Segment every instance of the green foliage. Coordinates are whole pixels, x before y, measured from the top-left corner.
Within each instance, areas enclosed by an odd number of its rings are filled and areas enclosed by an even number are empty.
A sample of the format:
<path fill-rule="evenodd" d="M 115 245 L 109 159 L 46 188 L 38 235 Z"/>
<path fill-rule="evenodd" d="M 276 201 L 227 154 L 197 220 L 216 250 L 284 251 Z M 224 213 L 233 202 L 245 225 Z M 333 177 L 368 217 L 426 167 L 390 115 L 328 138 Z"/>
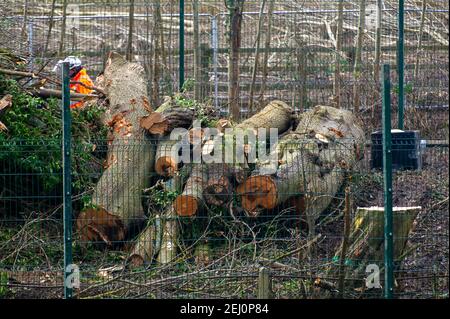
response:
<path fill-rule="evenodd" d="M 8 280 L 8 274 L 5 272 L 0 272 L 0 298 L 4 297 L 7 294 L 8 290 L 7 286 Z"/>
<path fill-rule="evenodd" d="M 202 127 L 215 127 L 217 124 L 217 120 L 211 118 L 207 113 L 205 109 L 204 105 L 193 99 L 191 99 L 182 94 L 176 94 L 174 97 L 175 102 L 178 107 L 193 108 L 196 113 L 196 119 L 200 121 Z M 189 80 L 185 82 L 185 85 L 190 85 L 191 81 Z"/>
<path fill-rule="evenodd" d="M 62 159 L 61 148 L 62 130 L 61 107 L 58 99 L 44 99 L 32 96 L 23 90 L 16 81 L 0 76 L 0 97 L 8 94 L 12 94 L 12 105 L 2 116 L 1 120 L 9 130 L 0 132 L 0 164 L 5 169 L 11 169 L 10 173 L 34 173 L 40 176 L 40 183 L 43 191 L 47 192 L 60 186 L 62 181 Z M 83 109 L 72 111 L 72 143 L 78 147 L 73 150 L 73 163 L 77 163 L 74 171 L 74 188 L 79 189 L 85 187 L 84 182 L 88 175 L 87 167 L 93 156 L 92 151 L 95 147 L 96 140 L 106 138 L 106 127 L 101 125 L 99 120 L 102 110 L 92 106 Z"/>
<path fill-rule="evenodd" d="M 164 208 L 171 204 L 176 198 L 179 194 L 179 192 L 175 191 L 168 191 L 161 189 L 152 189 L 149 194 L 152 204 L 160 208 Z"/>

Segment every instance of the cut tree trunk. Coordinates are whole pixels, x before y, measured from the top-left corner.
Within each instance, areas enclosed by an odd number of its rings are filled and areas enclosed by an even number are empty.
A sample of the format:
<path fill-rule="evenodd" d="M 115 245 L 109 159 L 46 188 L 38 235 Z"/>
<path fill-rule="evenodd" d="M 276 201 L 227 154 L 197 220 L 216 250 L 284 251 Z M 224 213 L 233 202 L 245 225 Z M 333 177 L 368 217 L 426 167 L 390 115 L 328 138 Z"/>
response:
<path fill-rule="evenodd" d="M 107 245 L 124 240 L 129 227 L 144 220 L 144 212 L 141 201 L 141 191 L 149 186 L 150 174 L 154 164 L 154 148 L 150 142 L 145 136 L 145 132 L 139 125 L 140 119 L 148 113 L 149 105 L 143 68 L 137 64 L 127 62 L 122 56 L 111 52 L 104 74 L 105 91 L 111 107 L 106 111 L 104 120 L 112 129 L 113 139 L 109 141 L 106 168 L 96 186 L 92 196 L 92 203 L 95 208 L 86 209 L 79 214 L 76 224 L 81 237 L 82 241 L 93 241 L 106 243 Z"/>
<path fill-rule="evenodd" d="M 200 211 L 204 204 L 203 192 L 204 186 L 207 181 L 207 172 L 206 165 L 198 164 L 194 164 L 189 178 L 186 183 L 183 193 L 176 198 L 174 205 L 176 213 L 180 216 L 189 217 L 197 215 L 199 211 Z"/>
<path fill-rule="evenodd" d="M 267 104 L 264 108 L 254 115 L 235 126 L 236 131 L 232 134 L 237 134 L 238 130 L 242 130 L 244 134 L 252 132 L 256 137 L 259 129 L 266 129 L 266 137 L 269 139 L 270 129 L 277 129 L 279 135 L 285 132 L 291 127 L 293 120 L 293 111 L 287 104 L 281 101 L 276 100 Z M 232 175 L 236 183 L 241 185 L 248 176 L 248 166 L 247 159 L 243 164 L 236 159 L 235 158 L 234 163 L 230 164 Z M 225 140 L 227 140 L 227 136 L 225 136 Z M 236 145 L 232 146 L 236 148 Z"/>
<path fill-rule="evenodd" d="M 295 132 L 284 136 L 280 141 L 282 151 L 278 155 L 280 164 L 275 174 L 266 173 L 259 166 L 254 174 L 238 187 L 237 191 L 242 200 L 242 206 L 250 216 L 258 216 L 261 209 L 272 209 L 294 196 L 302 196 L 304 200 L 305 214 L 308 223 L 310 234 L 314 234 L 315 222 L 320 213 L 327 208 L 343 183 L 346 172 L 360 159 L 359 150 L 364 141 L 364 131 L 359 127 L 357 120 L 351 112 L 327 106 L 318 106 L 302 115 Z"/>
<path fill-rule="evenodd" d="M 162 234 L 161 245 L 159 253 L 157 259 L 158 263 L 163 265 L 171 262 L 175 260 L 176 256 L 178 243 L 177 244 L 179 231 L 178 230 L 177 212 L 175 210 L 174 205 L 170 205 L 170 206 L 162 215 Z"/>
<path fill-rule="evenodd" d="M 191 126 L 194 118 L 195 113 L 193 109 L 188 108 L 176 107 L 168 107 L 164 102 L 164 109 L 159 108 L 154 112 L 145 117 L 141 121 L 141 126 L 146 129 L 149 133 L 153 134 L 164 135 L 170 134 L 174 128 L 187 128 Z"/>
<path fill-rule="evenodd" d="M 159 140 L 156 152 L 155 165 L 155 170 L 158 175 L 165 177 L 169 177 L 173 176 L 178 169 L 179 159 L 178 152 L 171 149 L 179 142 L 176 140 L 172 140 L 167 136 Z"/>
<path fill-rule="evenodd" d="M 203 197 L 206 203 L 213 205 L 219 206 L 223 206 L 227 204 L 231 199 L 232 195 L 232 185 L 230 179 L 232 172 L 228 166 L 224 163 L 214 163 L 212 164 L 208 164 L 208 180 L 203 190 Z"/>
<path fill-rule="evenodd" d="M 155 241 L 160 240 L 160 234 L 158 234 L 158 227 L 160 223 L 156 222 L 152 220 L 148 224 L 144 230 L 140 234 L 137 239 L 129 256 L 128 261 L 132 267 L 139 267 L 147 263 L 151 263 L 154 256 L 158 250 L 158 246 Z M 155 219 L 159 219 L 159 216 L 155 216 Z"/>
<path fill-rule="evenodd" d="M 267 129 L 274 128 L 278 129 L 278 134 L 282 134 L 289 129 L 292 123 L 292 116 L 293 112 L 291 107 L 290 107 L 285 103 L 281 101 L 276 100 L 271 102 L 267 105 L 260 111 L 251 117 L 245 120 L 241 123 L 235 127 L 243 130 L 252 129 L 256 131 L 259 128 L 265 128 Z"/>
<path fill-rule="evenodd" d="M 173 243 L 176 243 L 179 231 L 172 203 L 168 208 L 164 209 L 162 214 L 151 210 L 149 211 L 150 219 L 147 226 L 139 235 L 129 257 L 129 260 L 132 267 L 137 267 L 141 266 L 145 263 L 151 263 L 152 260 L 162 249 L 163 253 L 158 258 L 158 262 L 163 263 L 169 262 L 175 258 L 176 250 L 171 248 Z M 160 184 L 162 188 L 165 192 L 175 192 L 179 191 L 191 172 L 192 165 L 185 165 L 170 179 Z M 151 202 L 153 198 L 149 198 L 148 201 Z"/>
<path fill-rule="evenodd" d="M 364 294 L 368 292 L 366 286 L 365 280 L 367 276 L 366 267 L 370 264 L 375 264 L 382 270 L 384 263 L 384 207 L 371 207 L 367 208 L 357 208 L 353 221 L 350 228 L 350 233 L 347 241 L 349 246 L 345 255 L 345 267 L 344 282 L 347 283 L 346 288 L 348 292 Z M 406 253 L 405 250 L 409 236 L 421 207 L 393 207 L 393 230 L 394 250 L 393 254 L 396 267 L 399 267 L 399 263 L 404 259 Z M 333 258 L 333 263 L 327 271 L 326 278 L 336 278 L 339 272 L 339 264 L 342 253 L 342 243 Z M 378 289 L 376 293 L 378 297 L 382 296 L 382 289 Z M 380 274 L 381 283 L 383 279 Z M 370 294 L 373 295 L 373 289 Z"/>

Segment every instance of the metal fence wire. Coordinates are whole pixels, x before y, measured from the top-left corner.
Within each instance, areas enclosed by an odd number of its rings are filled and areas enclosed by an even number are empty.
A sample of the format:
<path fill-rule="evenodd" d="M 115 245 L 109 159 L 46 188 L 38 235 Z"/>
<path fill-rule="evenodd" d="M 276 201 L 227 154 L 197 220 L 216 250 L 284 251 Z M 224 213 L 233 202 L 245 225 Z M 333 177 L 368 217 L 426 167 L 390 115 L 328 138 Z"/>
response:
<path fill-rule="evenodd" d="M 60 126 L 51 138 L 22 139 L 0 132 L 0 298 L 61 298 L 68 293 L 75 298 L 352 298 L 383 298 L 385 289 L 383 155 L 381 127 L 381 83 L 376 68 L 376 1 L 366 1 L 365 35 L 361 45 L 361 65 L 355 64 L 360 7 L 358 1 L 344 1 L 342 49 L 336 50 L 335 36 L 339 1 L 245 1 L 239 62 L 239 102 L 243 118 L 253 102 L 255 111 L 274 99 L 284 100 L 300 115 L 318 105 L 335 105 L 354 111 L 355 97 L 359 103 L 364 133 L 359 144 L 347 139 L 332 140 L 319 134 L 277 145 L 282 155 L 275 160 L 275 172 L 263 162 L 219 163 L 176 161 L 183 153 L 174 151 L 170 140 L 146 136 L 114 140 L 77 134 L 86 130 L 78 119 L 82 111 L 72 111 L 70 164 L 64 164 L 62 150 L 65 141 Z M 449 213 L 448 208 L 448 33 L 444 36 L 441 28 L 448 30 L 448 10 L 446 1 L 409 1 L 405 1 L 405 127 L 410 136 L 392 135 L 392 177 L 394 298 L 448 298 Z M 180 77 L 179 14 L 177 2 L 162 1 L 134 1 L 131 47 L 128 43 L 130 1 L 7 1 L 1 6 L 0 46 L 29 57 L 29 70 L 49 72 L 56 61 L 68 55 L 80 55 L 90 74 L 99 75 L 104 70 L 106 53 L 113 49 L 144 65 L 152 103 L 178 91 Z M 219 115 L 228 113 L 229 13 L 223 1 L 185 1 L 185 96 L 213 105 Z M 380 64 L 396 65 L 397 1 L 382 1 Z M 71 223 L 64 222 L 65 181 L 70 180 Z M 397 123 L 397 74 L 393 71 L 393 123 Z M 21 117 L 41 130 L 56 130 L 33 118 Z M 187 138 L 183 144 L 190 154 L 198 145 Z M 244 160 L 257 145 L 245 144 Z M 198 21 L 194 20 L 195 3 L 198 7 Z M 52 115 L 62 123 L 62 112 Z M 68 4 L 64 20 L 63 3 Z M 0 96 L 7 93 L 1 85 Z M 73 233 L 68 239 L 67 226 Z"/>
<path fill-rule="evenodd" d="M 276 298 L 360 298 L 383 297 L 382 288 L 375 283 L 383 283 L 383 177 L 380 169 L 371 169 L 377 155 L 366 146 L 363 160 L 353 170 L 335 169 L 320 194 L 318 188 L 302 191 L 289 190 L 296 181 L 290 177 L 279 196 L 289 199 L 271 209 L 260 209 L 269 202 L 266 192 L 252 190 L 256 198 L 264 199 L 254 211 L 245 212 L 242 203 L 245 198 L 234 191 L 221 207 L 202 202 L 203 207 L 196 207 L 185 194 L 187 187 L 182 183 L 189 165 L 185 165 L 174 177 L 162 180 L 154 171 L 142 176 L 137 172 L 123 170 L 119 165 L 104 181 L 99 180 L 108 157 L 121 158 L 125 154 L 143 157 L 141 140 L 118 146 L 110 153 L 107 141 L 93 141 L 73 146 L 72 186 L 74 190 L 72 201 L 74 215 L 73 262 L 80 269 L 80 287 L 74 290 L 74 296 L 81 298 L 257 298 L 260 267 L 269 269 L 272 282 L 271 295 Z M 62 181 L 60 140 L 3 142 L 0 149 L 2 190 L 1 205 L 1 241 L 2 297 L 25 297 L 42 298 L 61 297 L 63 293 Z M 395 171 L 393 179 L 395 270 L 395 298 L 440 298 L 448 295 L 448 146 L 442 147 L 428 140 L 428 147 L 421 151 L 422 162 L 420 169 L 404 169 Z M 304 200 L 309 197 L 322 198 L 329 205 L 317 218 L 315 233 L 311 235 L 308 228 L 307 211 L 318 206 L 307 207 Z M 111 194 L 99 193 L 99 189 L 108 190 L 111 182 L 131 187 L 152 179 L 161 181 L 142 191 L 123 193 L 111 190 L 125 198 L 110 198 Z M 95 203 L 110 200 L 108 210 L 119 203 L 128 205 L 123 216 L 101 215 Z M 399 157 L 409 158 L 411 151 L 402 146 L 416 141 L 405 139 L 392 147 Z M 366 287 L 368 265 L 381 271 L 371 290 Z M 94 158 L 89 167 L 77 167 L 77 159 L 90 152 Z M 215 176 L 208 164 L 198 164 L 193 169 Z M 200 192 L 204 198 L 209 194 L 197 184 L 190 192 Z M 142 203 L 142 214 L 132 211 L 135 202 Z M 37 159 L 44 163 L 39 167 L 30 167 L 30 162 Z M 291 145 L 294 154 L 305 146 Z M 342 255 L 342 244 L 346 238 L 347 251 Z M 332 155 L 336 150 L 324 150 L 324 156 Z M 268 190 L 269 179 L 259 186 Z M 125 233 L 120 233 L 121 223 L 127 225 Z M 344 175 L 343 185 L 333 185 Z M 154 141 L 148 141 L 150 147 L 156 147 Z M 215 170 L 225 170 L 224 164 Z M 341 256 L 346 256 L 342 265 Z M 193 214 L 185 216 L 179 212 Z"/>
<path fill-rule="evenodd" d="M 364 22 L 360 17 L 360 3 L 356 1 L 343 1 L 342 21 L 343 27 L 340 43 L 335 42 L 340 1 L 303 1 L 299 4 L 289 1 L 251 1 L 244 2 L 239 55 L 239 103 L 244 113 L 249 104 L 277 98 L 287 101 L 298 111 L 319 104 L 339 103 L 342 107 L 353 108 L 356 102 L 361 109 L 370 108 L 379 101 L 379 66 L 384 63 L 396 64 L 398 28 L 398 1 L 365 1 Z M 9 7 L 1 7 L 4 27 L 0 37 L 2 46 L 16 49 L 31 57 L 30 68 L 36 70 L 46 66 L 52 67 L 57 60 L 69 55 L 81 56 L 90 73 L 95 76 L 102 72 L 107 54 L 111 49 L 125 54 L 129 48 L 134 60 L 145 65 L 150 91 L 157 95 L 169 95 L 179 88 L 179 6 L 172 1 L 133 1 L 133 22 L 130 26 L 130 1 L 69 1 L 39 1 L 11 2 Z M 404 51 L 405 105 L 413 107 L 448 107 L 448 9 L 446 1 L 411 1 L 405 1 Z M 185 1 L 184 35 L 183 39 L 185 60 L 183 67 L 187 82 L 185 88 L 199 100 L 212 99 L 216 106 L 227 112 L 229 101 L 228 93 L 229 27 L 229 13 L 223 1 Z M 364 34 L 359 47 L 357 33 L 360 23 L 364 23 Z M 382 5 L 378 24 L 377 3 Z M 340 54 L 335 52 L 338 44 Z M 64 3 L 67 4 L 64 16 Z"/>

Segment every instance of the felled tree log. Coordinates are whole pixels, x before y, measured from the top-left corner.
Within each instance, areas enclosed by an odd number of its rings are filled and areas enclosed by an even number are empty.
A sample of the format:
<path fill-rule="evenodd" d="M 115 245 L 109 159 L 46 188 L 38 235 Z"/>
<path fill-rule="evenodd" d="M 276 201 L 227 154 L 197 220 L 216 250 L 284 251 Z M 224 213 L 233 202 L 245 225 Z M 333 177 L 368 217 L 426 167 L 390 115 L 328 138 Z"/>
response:
<path fill-rule="evenodd" d="M 208 180 L 203 190 L 203 197 L 206 203 L 213 205 L 220 206 L 227 204 L 231 200 L 232 192 L 232 185 L 230 179 L 232 172 L 228 165 L 220 163 L 214 163 L 212 164 L 208 164 Z"/>
<path fill-rule="evenodd" d="M 247 134 L 251 132 L 256 135 L 259 129 L 266 129 L 266 138 L 269 138 L 270 129 L 277 129 L 279 134 L 286 132 L 291 127 L 293 120 L 293 111 L 285 102 L 275 100 L 269 103 L 260 111 L 251 117 L 236 125 L 232 131 L 225 132 L 224 141 L 230 140 L 233 145 L 226 145 L 228 149 L 224 149 L 222 153 L 233 151 L 229 149 L 236 147 L 234 137 L 239 133 Z M 248 165 L 246 155 L 243 163 L 235 158 L 233 163 L 229 163 L 229 168 L 234 181 L 238 184 L 242 183 L 248 176 Z M 225 128 L 231 128 L 231 123 L 221 120 L 218 124 L 218 128 L 221 133 L 224 133 Z M 204 143 L 203 152 L 212 152 L 204 149 L 207 148 L 212 148 L 210 144 Z"/>
<path fill-rule="evenodd" d="M 141 266 L 145 263 L 151 263 L 154 256 L 158 255 L 158 261 L 161 263 L 167 263 L 173 260 L 176 255 L 176 246 L 174 249 L 172 243 L 176 243 L 179 231 L 173 205 L 172 203 L 168 208 L 164 209 L 163 213 L 149 211 L 149 221 L 147 227 L 141 232 L 137 238 L 129 256 L 130 266 L 137 267 Z M 182 186 L 188 177 L 193 166 L 189 164 L 184 166 L 170 179 L 161 184 L 162 189 L 167 192 L 179 192 Z M 164 252 L 159 256 L 160 249 Z M 152 197 L 147 200 L 152 201 Z"/>
<path fill-rule="evenodd" d="M 241 198 L 243 207 L 250 216 L 258 216 L 261 209 L 272 209 L 294 196 L 303 195 L 305 212 L 310 234 L 314 234 L 315 222 L 320 213 L 327 208 L 343 182 L 345 174 L 360 159 L 359 150 L 364 141 L 364 133 L 358 124 L 357 120 L 351 112 L 326 106 L 318 106 L 302 115 L 298 126 L 293 134 L 288 134 L 279 142 L 285 146 L 280 155 L 280 164 L 275 174 L 262 172 L 260 168 L 249 178 L 236 189 Z"/>
<path fill-rule="evenodd" d="M 194 164 L 190 176 L 187 181 L 184 189 L 181 195 L 177 196 L 174 205 L 175 210 L 178 216 L 194 216 L 200 211 L 204 204 L 204 200 L 203 193 L 204 186 L 207 181 L 207 170 L 206 165 L 198 164 Z"/>
<path fill-rule="evenodd" d="M 146 263 L 150 263 L 155 255 L 159 249 L 158 244 L 155 244 L 158 239 L 160 242 L 160 233 L 158 233 L 160 226 L 159 216 L 155 216 L 155 219 L 159 221 L 159 222 L 150 221 L 143 231 L 139 235 L 132 249 L 128 259 L 129 262 L 132 267 L 140 267 Z"/>
<path fill-rule="evenodd" d="M 161 244 L 159 252 L 157 259 L 158 263 L 163 265 L 171 262 L 175 260 L 177 252 L 178 243 L 177 242 L 179 233 L 177 219 L 177 213 L 175 210 L 174 205 L 170 205 L 170 207 L 163 213 L 161 217 L 162 221 L 162 235 Z"/>
<path fill-rule="evenodd" d="M 178 142 L 175 140 L 171 140 L 167 135 L 159 140 L 156 152 L 155 165 L 155 170 L 158 175 L 165 177 L 169 177 L 173 176 L 178 169 L 179 159 L 178 152 L 172 151 L 172 149 Z"/>
<path fill-rule="evenodd" d="M 174 102 L 170 97 L 168 101 L 167 99 L 160 107 L 150 114 L 142 118 L 140 123 L 142 127 L 146 129 L 150 134 L 165 135 L 169 134 L 175 128 L 187 128 L 191 126 L 195 114 L 194 109 L 181 107 L 177 107 Z"/>
<path fill-rule="evenodd" d="M 384 267 L 384 207 L 374 207 L 364 208 L 358 207 L 350 228 L 350 233 L 347 241 L 349 246 L 345 255 L 345 273 L 346 291 L 359 292 L 362 294 L 367 291 L 365 279 L 367 277 L 366 268 L 369 264 L 376 264 L 381 271 Z M 422 207 L 393 207 L 393 232 L 394 262 L 398 268 L 400 263 L 403 260 L 408 239 L 416 218 Z M 333 262 L 327 272 L 326 277 L 335 278 L 339 276 L 339 261 L 342 255 L 342 243 L 334 256 Z M 379 281 L 383 281 L 382 275 Z M 380 296 L 381 297 L 381 289 L 379 289 Z"/>
<path fill-rule="evenodd" d="M 281 134 L 289 129 L 291 125 L 292 121 L 292 109 L 285 103 L 281 101 L 276 100 L 271 102 L 267 105 L 260 111 L 251 117 L 245 120 L 235 127 L 244 130 L 251 129 L 256 130 L 259 128 L 265 128 L 267 129 L 274 128 L 278 129 L 278 134 Z"/>
<path fill-rule="evenodd" d="M 141 191 L 149 186 L 149 176 L 154 165 L 154 149 L 139 124 L 141 118 L 147 114 L 149 109 L 144 71 L 140 65 L 125 61 L 123 57 L 115 53 L 111 53 L 107 62 L 104 74 L 105 92 L 109 100 L 110 107 L 106 112 L 104 120 L 112 129 L 112 140 L 109 141 L 106 168 L 95 188 L 92 197 L 92 203 L 96 208 L 87 209 L 81 212 L 77 218 L 76 225 L 82 240 L 100 242 L 110 245 L 114 242 L 123 241 L 130 226 L 144 221 L 144 212 L 141 202 Z"/>

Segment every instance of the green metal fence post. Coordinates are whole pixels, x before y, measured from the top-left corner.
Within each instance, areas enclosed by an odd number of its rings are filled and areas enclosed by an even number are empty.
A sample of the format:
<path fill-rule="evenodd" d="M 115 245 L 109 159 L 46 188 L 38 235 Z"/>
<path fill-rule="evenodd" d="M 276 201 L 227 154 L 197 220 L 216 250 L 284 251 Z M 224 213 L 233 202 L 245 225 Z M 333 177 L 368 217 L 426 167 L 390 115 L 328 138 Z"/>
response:
<path fill-rule="evenodd" d="M 382 111 L 383 133 L 383 156 L 384 202 L 384 257 L 385 279 L 385 290 L 384 294 L 386 299 L 391 299 L 393 295 L 393 229 L 392 202 L 392 154 L 391 119 L 390 83 L 390 67 L 386 63 L 383 67 L 383 81 L 382 96 L 383 100 Z"/>
<path fill-rule="evenodd" d="M 62 113 L 63 141 L 62 146 L 63 158 L 63 216 L 64 238 L 64 297 L 67 299 L 72 298 L 73 294 L 72 286 L 68 284 L 71 275 L 72 255 L 72 206 L 71 197 L 72 193 L 71 186 L 71 128 L 70 93 L 70 88 L 69 63 L 65 62 L 62 66 Z"/>
<path fill-rule="evenodd" d="M 397 54 L 397 63 L 398 85 L 398 129 L 403 130 L 404 126 L 404 0 L 399 0 L 398 25 L 398 31 Z"/>
<path fill-rule="evenodd" d="M 185 56 L 184 39 L 185 35 L 184 30 L 184 0 L 180 0 L 179 7 L 179 13 L 180 11 L 179 20 L 179 86 L 180 92 L 182 89 L 184 84 L 185 68 Z"/>

